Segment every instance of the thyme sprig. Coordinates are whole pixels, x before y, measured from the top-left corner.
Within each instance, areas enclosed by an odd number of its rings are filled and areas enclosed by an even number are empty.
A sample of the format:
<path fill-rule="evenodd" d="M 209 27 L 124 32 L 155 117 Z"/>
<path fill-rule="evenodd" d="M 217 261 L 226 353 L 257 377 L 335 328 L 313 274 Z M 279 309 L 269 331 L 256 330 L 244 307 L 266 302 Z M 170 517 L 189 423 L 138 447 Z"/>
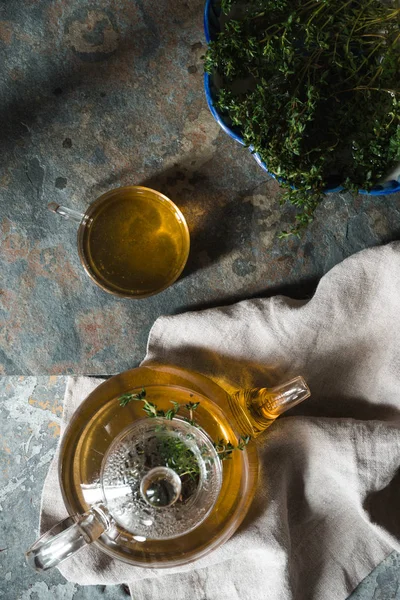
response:
<path fill-rule="evenodd" d="M 223 439 L 219 439 L 218 441 L 213 443 L 218 455 L 221 460 L 232 459 L 232 454 L 234 450 L 239 450 L 243 451 L 249 442 L 251 438 L 247 435 L 248 436 L 243 436 L 239 438 L 239 443 L 235 446 L 229 442 Z"/>
<path fill-rule="evenodd" d="M 194 418 L 194 414 L 201 402 L 190 402 L 183 405 L 175 401 L 170 401 L 174 407 L 166 411 L 160 410 L 154 403 L 150 402 L 146 399 L 146 391 L 143 387 L 140 393 L 125 393 L 119 397 L 119 402 L 121 407 L 125 407 L 132 401 L 139 401 L 143 402 L 143 410 L 149 418 L 164 418 L 168 420 L 174 419 L 184 405 L 189 413 L 189 417 L 183 417 L 184 421 L 195 427 L 200 427 Z M 195 473 L 199 474 L 194 465 L 197 463 L 193 454 L 182 441 L 171 439 L 162 440 L 163 447 L 162 450 L 163 456 L 167 456 L 167 461 L 166 465 L 173 469 L 181 476 Z M 237 445 L 223 439 L 212 442 L 220 460 L 224 460 L 231 459 L 233 451 L 238 450 L 243 451 L 249 442 L 251 438 L 249 435 L 239 437 Z M 159 432 L 164 431 L 161 427 Z"/>

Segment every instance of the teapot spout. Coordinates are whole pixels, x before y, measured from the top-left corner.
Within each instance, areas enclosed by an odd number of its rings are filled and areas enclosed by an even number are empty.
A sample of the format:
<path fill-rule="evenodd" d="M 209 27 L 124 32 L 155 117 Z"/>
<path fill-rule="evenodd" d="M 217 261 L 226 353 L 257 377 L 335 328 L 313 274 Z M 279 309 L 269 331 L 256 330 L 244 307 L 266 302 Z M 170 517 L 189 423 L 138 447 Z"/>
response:
<path fill-rule="evenodd" d="M 310 390 L 303 377 L 299 376 L 289 381 L 268 390 L 269 396 L 262 408 L 272 416 L 276 417 L 307 399 L 311 394 Z"/>
<path fill-rule="evenodd" d="M 271 388 L 256 388 L 240 390 L 231 396 L 229 404 L 238 427 L 241 433 L 255 437 L 271 425 L 278 416 L 308 398 L 311 394 L 309 387 L 301 376 L 299 376 L 278 386 Z"/>

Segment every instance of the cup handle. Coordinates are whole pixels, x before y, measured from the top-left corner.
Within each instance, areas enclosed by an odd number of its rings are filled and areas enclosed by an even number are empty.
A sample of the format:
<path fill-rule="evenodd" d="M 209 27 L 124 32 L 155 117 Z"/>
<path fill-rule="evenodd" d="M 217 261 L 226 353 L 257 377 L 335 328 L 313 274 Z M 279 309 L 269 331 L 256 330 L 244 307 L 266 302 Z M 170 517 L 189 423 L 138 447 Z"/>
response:
<path fill-rule="evenodd" d="M 85 215 L 74 210 L 66 207 L 61 206 L 54 202 L 52 202 L 47 205 L 48 210 L 57 214 L 61 216 L 67 220 L 71 220 L 80 223 L 85 219 Z"/>
<path fill-rule="evenodd" d="M 36 541 L 27 551 L 25 555 L 28 565 L 37 571 L 44 571 L 56 566 L 80 550 L 87 545 L 98 539 L 111 525 L 111 521 L 107 509 L 102 505 L 92 506 L 91 510 L 77 517 L 69 517 L 58 523 Z"/>

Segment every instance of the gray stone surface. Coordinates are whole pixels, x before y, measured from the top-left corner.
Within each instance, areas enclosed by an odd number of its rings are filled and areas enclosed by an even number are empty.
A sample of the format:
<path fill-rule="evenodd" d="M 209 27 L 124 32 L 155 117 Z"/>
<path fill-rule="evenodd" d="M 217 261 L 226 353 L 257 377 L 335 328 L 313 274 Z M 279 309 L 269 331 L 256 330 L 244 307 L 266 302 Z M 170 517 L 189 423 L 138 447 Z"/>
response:
<path fill-rule="evenodd" d="M 394 552 L 386 559 L 360 584 L 350 597 L 349 600 L 400 600 L 400 554 Z"/>
<path fill-rule="evenodd" d="M 0 377 L 0 596 L 1 600 L 120 600 L 128 598 L 123 586 L 80 586 L 65 581 L 56 569 L 43 574 L 37 574 L 24 563 L 24 551 L 36 539 L 42 486 L 59 437 L 59 425 L 66 377 Z M 351 600 L 400 600 L 400 554 L 393 553 L 364 580 L 351 596 Z M 167 600 L 163 598 L 155 598 L 151 600 Z"/>
<path fill-rule="evenodd" d="M 280 189 L 257 165 L 248 151 L 223 134 L 209 112 L 204 98 L 201 57 L 205 49 L 202 25 L 203 0 L 57 0 L 10 0 L 0 2 L 0 155 L 0 373 L 9 374 L 117 373 L 136 364 L 143 357 L 149 329 L 158 316 L 280 290 L 297 295 L 310 293 L 319 277 L 345 257 L 361 249 L 397 238 L 400 231 L 400 195 L 375 198 L 366 196 L 353 199 L 347 194 L 330 195 L 319 209 L 314 222 L 302 239 L 277 240 L 276 233 L 289 226 L 294 210 L 279 205 Z M 77 257 L 75 227 L 45 210 L 51 200 L 83 211 L 93 199 L 114 186 L 141 183 L 160 190 L 172 198 L 185 213 L 191 233 L 192 251 L 184 275 L 174 286 L 155 297 L 138 301 L 117 299 L 104 293 L 86 278 Z"/>

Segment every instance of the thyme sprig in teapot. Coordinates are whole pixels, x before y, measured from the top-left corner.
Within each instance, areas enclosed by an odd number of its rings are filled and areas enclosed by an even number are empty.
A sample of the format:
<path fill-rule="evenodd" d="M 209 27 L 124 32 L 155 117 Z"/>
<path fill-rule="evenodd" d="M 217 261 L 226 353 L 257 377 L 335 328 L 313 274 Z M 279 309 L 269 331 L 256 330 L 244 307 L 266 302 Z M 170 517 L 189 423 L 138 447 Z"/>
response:
<path fill-rule="evenodd" d="M 158 409 L 157 405 L 146 399 L 146 391 L 143 387 L 140 393 L 126 393 L 119 397 L 119 402 L 121 407 L 125 407 L 132 401 L 139 401 L 143 402 L 143 410 L 149 418 L 164 418 L 168 420 L 174 419 L 183 406 L 189 411 L 189 417 L 183 417 L 183 420 L 195 427 L 200 427 L 194 418 L 194 414 L 201 402 L 190 402 L 183 405 L 175 401 L 171 401 L 173 408 L 166 411 Z M 182 476 L 187 474 L 186 470 L 192 475 L 197 473 L 195 466 L 195 458 L 192 452 L 186 448 L 182 441 L 176 440 L 166 449 L 170 452 L 167 458 L 167 462 L 171 462 L 171 465 L 167 464 L 166 466 L 172 466 L 172 462 L 176 471 Z M 232 458 L 232 453 L 236 450 L 243 451 L 251 439 L 250 436 L 240 436 L 237 445 L 223 439 L 219 439 L 213 442 L 214 447 L 221 461 Z M 177 463 L 183 463 L 184 472 L 180 473 L 181 468 L 176 468 Z M 168 455 L 168 452 L 163 453 Z"/>

